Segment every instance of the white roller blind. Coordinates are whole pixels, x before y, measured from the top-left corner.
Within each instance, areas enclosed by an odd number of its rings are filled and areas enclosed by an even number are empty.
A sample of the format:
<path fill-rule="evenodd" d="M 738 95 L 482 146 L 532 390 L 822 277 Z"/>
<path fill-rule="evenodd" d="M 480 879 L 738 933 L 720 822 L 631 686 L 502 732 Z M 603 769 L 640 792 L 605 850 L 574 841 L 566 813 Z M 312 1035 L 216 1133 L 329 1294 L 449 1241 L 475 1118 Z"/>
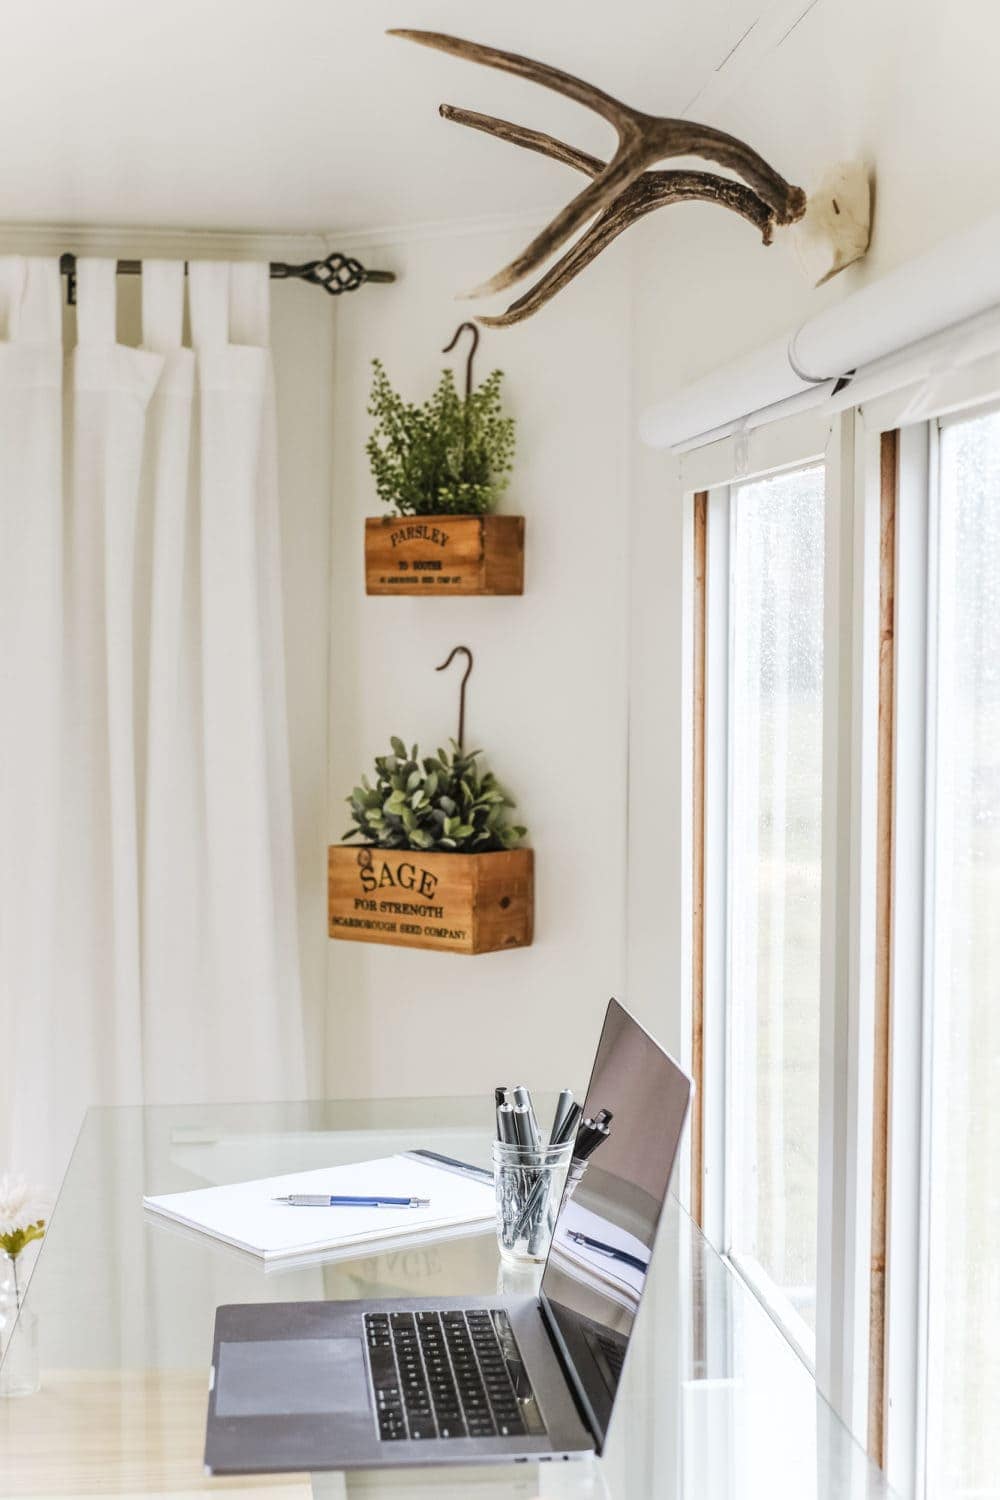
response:
<path fill-rule="evenodd" d="M 868 395 L 924 379 L 944 364 L 953 365 L 1000 349 L 1000 215 L 994 215 L 973 229 L 951 237 L 919 257 L 847 297 L 775 342 L 689 385 L 641 415 L 642 440 L 654 447 L 681 450 L 808 406 L 831 401 L 842 377 L 856 372 L 843 400 L 855 402 L 862 387 Z"/>

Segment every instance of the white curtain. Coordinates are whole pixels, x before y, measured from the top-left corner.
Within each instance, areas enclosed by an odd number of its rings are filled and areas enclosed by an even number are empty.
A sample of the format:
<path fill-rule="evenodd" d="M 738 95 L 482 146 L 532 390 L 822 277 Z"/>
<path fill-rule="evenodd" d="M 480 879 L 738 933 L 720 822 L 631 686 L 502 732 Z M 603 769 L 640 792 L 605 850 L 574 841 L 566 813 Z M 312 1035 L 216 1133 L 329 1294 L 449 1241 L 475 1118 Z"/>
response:
<path fill-rule="evenodd" d="M 142 269 L 142 348 L 117 343 L 115 262 L 79 261 L 75 347 L 63 358 L 60 274 L 56 260 L 0 258 L 0 1160 L 55 1185 L 88 1104 L 301 1097 L 305 1088 L 282 627 L 274 388 L 268 336 L 268 269 L 258 264 L 192 264 L 147 262 Z M 181 344 L 186 287 L 192 347 Z"/>

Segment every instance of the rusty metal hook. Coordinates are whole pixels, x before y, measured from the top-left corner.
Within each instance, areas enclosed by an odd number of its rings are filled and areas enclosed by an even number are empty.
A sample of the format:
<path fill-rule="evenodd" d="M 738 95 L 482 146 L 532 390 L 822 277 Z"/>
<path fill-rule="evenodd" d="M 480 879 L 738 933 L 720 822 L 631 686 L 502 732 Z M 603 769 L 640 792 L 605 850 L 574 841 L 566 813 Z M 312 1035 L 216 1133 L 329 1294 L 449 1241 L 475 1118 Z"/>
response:
<path fill-rule="evenodd" d="M 441 352 L 447 353 L 454 349 L 461 335 L 466 329 L 472 333 L 472 341 L 467 358 L 466 366 L 465 395 L 467 401 L 472 392 L 472 372 L 473 360 L 479 343 L 480 333 L 478 326 L 469 320 L 460 324 L 449 344 Z"/>
<path fill-rule="evenodd" d="M 458 730 L 457 743 L 460 750 L 464 747 L 465 705 L 466 686 L 474 664 L 473 654 L 469 648 L 463 645 L 454 647 L 445 661 L 434 670 L 441 672 L 446 669 L 451 663 L 457 654 L 462 653 L 468 658 L 468 664 L 461 680 Z"/>

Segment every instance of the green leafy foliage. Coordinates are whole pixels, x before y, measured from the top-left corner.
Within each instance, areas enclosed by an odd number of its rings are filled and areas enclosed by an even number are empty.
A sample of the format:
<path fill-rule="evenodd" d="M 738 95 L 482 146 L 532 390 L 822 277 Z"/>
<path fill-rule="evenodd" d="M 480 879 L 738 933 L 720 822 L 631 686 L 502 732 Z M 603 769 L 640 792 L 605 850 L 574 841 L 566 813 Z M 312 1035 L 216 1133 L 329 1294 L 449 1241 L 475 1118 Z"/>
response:
<path fill-rule="evenodd" d="M 391 754 L 375 758 L 375 786 L 365 776 L 348 799 L 354 824 L 342 837 L 347 840 L 360 835 L 365 842 L 376 847 L 478 853 L 510 849 L 526 836 L 527 829 L 507 822 L 507 809 L 516 806 L 490 771 L 483 771 L 476 762 L 482 751 L 463 752 L 452 740 L 452 755 L 439 748 L 436 755 L 420 758 L 417 744 L 408 752 L 402 740 L 392 737 Z"/>
<path fill-rule="evenodd" d="M 29 1244 L 44 1237 L 45 1229 L 45 1221 L 41 1219 L 34 1223 L 13 1228 L 5 1233 L 0 1233 L 0 1251 L 4 1251 L 12 1259 L 16 1259 Z"/>
<path fill-rule="evenodd" d="M 392 387 L 380 360 L 374 359 L 369 413 L 376 421 L 366 449 L 379 498 L 402 515 L 436 514 L 479 515 L 492 509 L 512 467 L 516 430 L 513 418 L 503 416 L 500 392 L 502 371 L 496 370 L 466 398 L 458 393 L 451 370 L 445 369 L 435 391 L 422 407 L 405 402 Z"/>

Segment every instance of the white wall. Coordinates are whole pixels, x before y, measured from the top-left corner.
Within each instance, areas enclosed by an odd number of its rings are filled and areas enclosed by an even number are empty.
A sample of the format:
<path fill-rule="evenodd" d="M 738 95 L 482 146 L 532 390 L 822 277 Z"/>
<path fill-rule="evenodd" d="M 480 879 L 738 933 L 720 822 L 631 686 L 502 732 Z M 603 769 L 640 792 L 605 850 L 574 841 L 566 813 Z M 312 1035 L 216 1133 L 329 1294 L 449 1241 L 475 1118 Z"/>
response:
<path fill-rule="evenodd" d="M 477 660 L 468 691 L 467 740 L 486 749 L 492 766 L 512 791 L 536 852 L 536 937 L 531 948 L 471 957 L 340 941 L 330 942 L 326 1084 L 331 1096 L 487 1093 L 498 1082 L 523 1080 L 537 1087 L 584 1085 L 604 1004 L 623 981 L 627 666 L 626 639 L 629 420 L 628 285 L 611 264 L 595 269 L 584 295 L 565 293 L 543 317 L 511 330 L 484 332 L 476 367 L 480 378 L 496 365 L 505 371 L 506 400 L 517 421 L 518 452 L 512 482 L 500 509 L 526 515 L 526 572 L 524 597 L 423 600 L 364 596 L 363 519 L 380 511 L 364 453 L 371 357 L 381 357 L 393 382 L 411 399 L 424 399 L 446 361 L 440 351 L 469 310 L 454 294 L 500 266 L 530 235 L 523 229 L 437 236 L 356 248 L 361 260 L 398 270 L 398 285 L 369 289 L 338 308 L 334 417 L 330 683 L 330 836 L 336 842 L 349 822 L 343 799 L 394 733 L 431 749 L 455 733 L 459 672 L 434 673 L 454 644 L 468 644 Z"/>
<path fill-rule="evenodd" d="M 377 509 L 363 454 L 367 360 L 377 352 L 414 397 L 427 388 L 441 364 L 437 351 L 469 308 L 451 294 L 484 278 L 528 233 L 463 234 L 359 247 L 360 258 L 400 269 L 400 285 L 351 299 L 339 310 L 335 417 L 330 832 L 342 831 L 339 800 L 391 732 L 433 739 L 452 728 L 454 692 L 431 669 L 461 639 L 479 651 L 470 697 L 470 730 L 520 797 L 538 857 L 538 936 L 533 950 L 472 960 L 339 943 L 329 945 L 327 1084 L 332 1093 L 391 1093 L 490 1087 L 497 1071 L 526 1072 L 520 1035 L 526 1022 L 539 1025 L 540 1082 L 557 1083 L 565 1025 L 581 1014 L 576 1070 L 583 1071 L 603 996 L 615 987 L 670 1046 L 684 1052 L 689 971 L 688 627 L 684 594 L 688 541 L 681 512 L 664 504 L 673 460 L 640 448 L 637 413 L 684 383 L 791 328 L 797 321 L 1000 205 L 1000 113 L 994 106 L 1000 33 L 992 0 L 947 8 L 932 0 L 821 0 L 779 44 L 748 68 L 738 53 L 704 91 L 702 117 L 748 140 L 792 180 L 805 182 L 837 159 L 861 157 L 876 180 L 875 237 L 867 259 L 818 292 L 805 285 L 787 242 L 765 250 L 751 227 L 718 209 L 688 204 L 661 211 L 633 228 L 551 306 L 519 328 L 486 335 L 479 369 L 502 365 L 521 428 L 521 456 L 507 506 L 528 516 L 528 593 L 521 602 L 366 600 L 361 589 L 361 517 Z M 624 614 L 631 616 L 631 797 L 625 790 Z M 627 959 L 622 962 L 622 843 L 627 815 L 630 829 Z M 628 493 L 634 556 L 628 573 L 622 564 Z"/>
<path fill-rule="evenodd" d="M 664 210 L 630 231 L 631 247 L 615 246 L 607 257 L 634 255 L 635 291 L 634 385 L 636 414 L 685 383 L 786 332 L 810 314 L 1000 207 L 1000 113 L 995 104 L 1000 56 L 1000 18 L 993 0 L 950 6 L 927 0 L 821 0 L 778 47 L 734 85 L 722 80 L 704 99 L 710 122 L 747 140 L 792 181 L 804 183 L 833 161 L 856 157 L 868 162 L 875 180 L 874 237 L 867 258 L 818 291 L 804 284 L 788 244 L 764 250 L 751 227 L 717 209 L 687 204 Z M 673 460 L 667 454 L 646 452 L 636 456 L 634 493 L 632 798 L 633 824 L 630 895 L 629 991 L 649 999 L 651 1024 L 678 1048 L 684 1048 L 690 957 L 688 943 L 690 786 L 687 778 L 690 635 L 683 599 L 688 541 L 683 511 L 665 503 Z"/>

